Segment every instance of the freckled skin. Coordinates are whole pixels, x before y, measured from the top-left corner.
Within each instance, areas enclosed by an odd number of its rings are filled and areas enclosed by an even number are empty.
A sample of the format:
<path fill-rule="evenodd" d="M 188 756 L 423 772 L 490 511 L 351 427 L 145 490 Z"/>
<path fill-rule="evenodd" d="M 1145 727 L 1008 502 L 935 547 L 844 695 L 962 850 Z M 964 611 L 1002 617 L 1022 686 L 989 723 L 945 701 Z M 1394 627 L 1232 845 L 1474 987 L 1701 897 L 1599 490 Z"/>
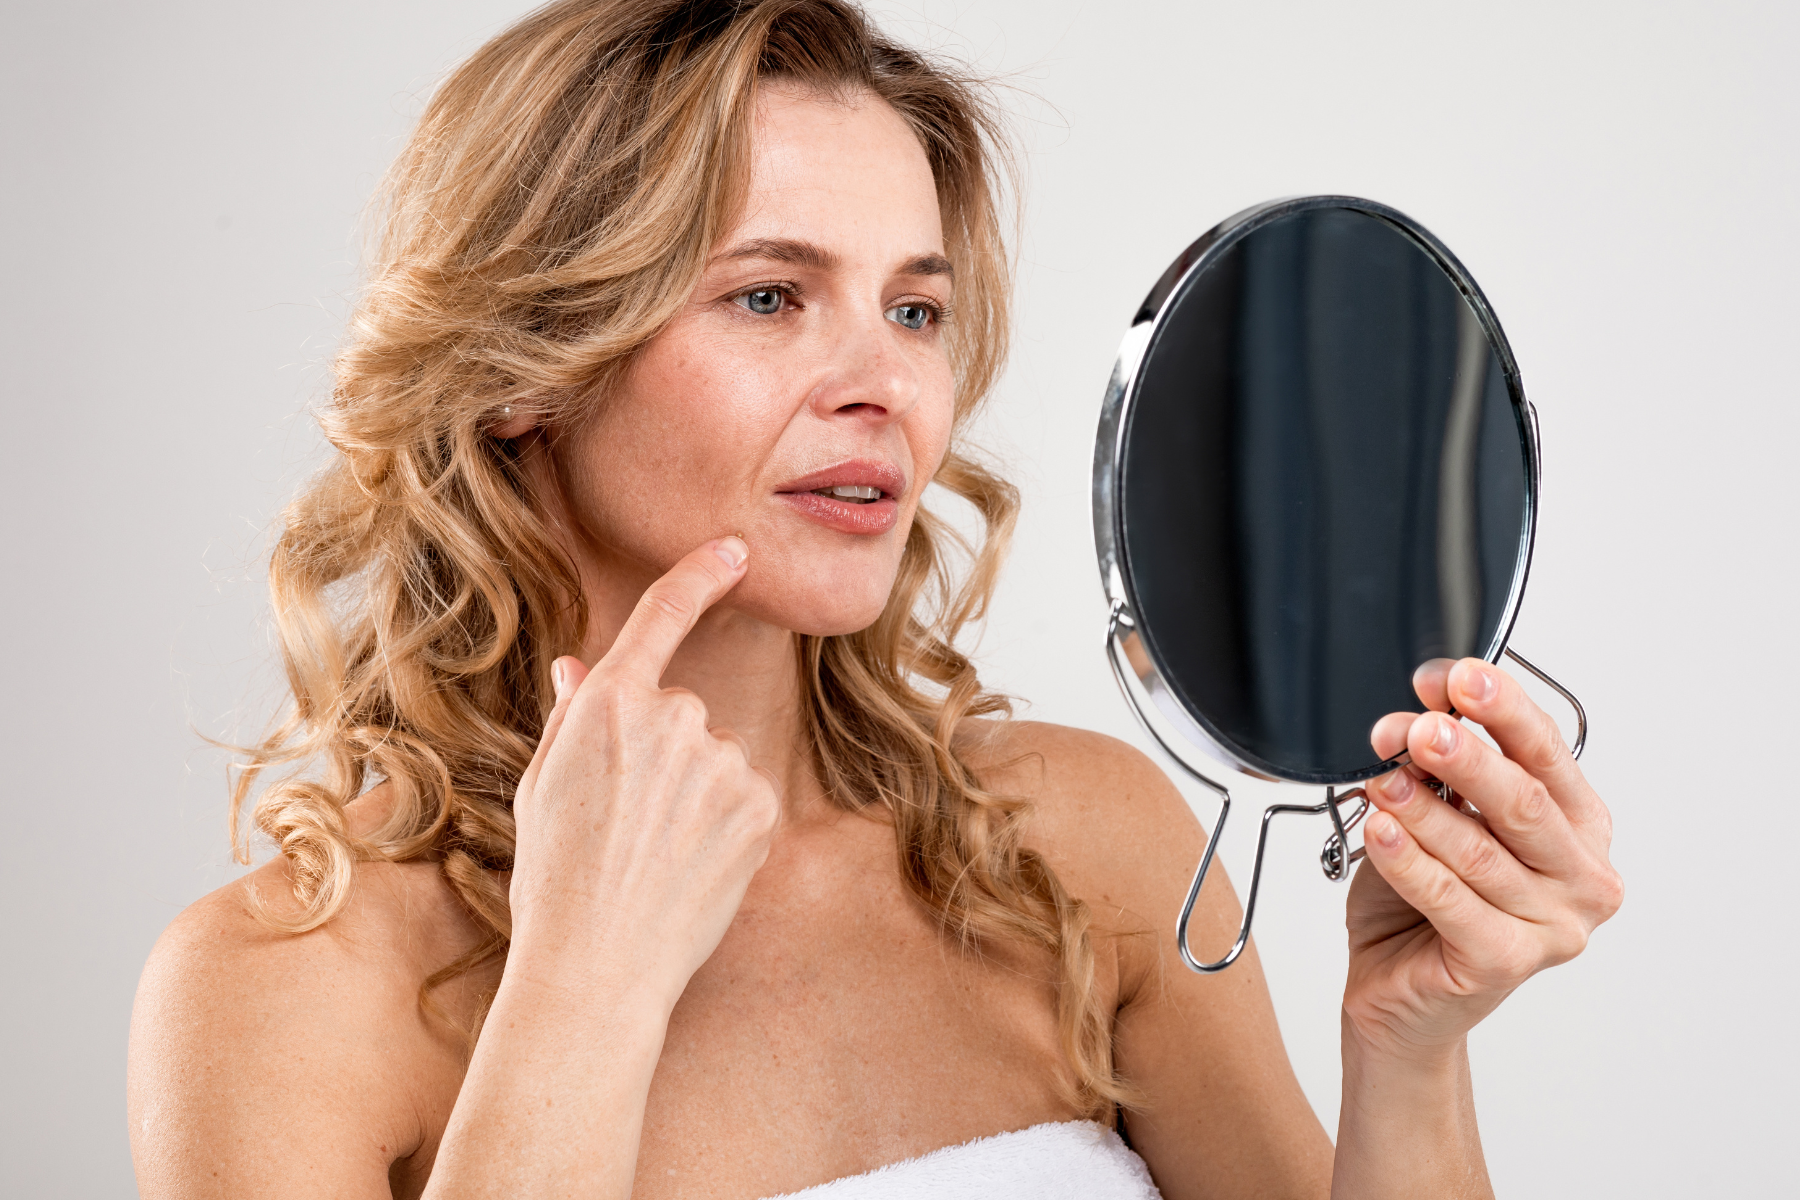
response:
<path fill-rule="evenodd" d="M 793 635 L 863 629 L 884 606 L 912 515 L 948 441 L 952 381 L 940 331 L 890 320 L 897 306 L 952 304 L 950 279 L 910 269 L 942 248 L 935 193 L 923 154 L 900 118 L 879 102 L 835 103 L 774 87 L 760 97 L 749 205 L 686 305 L 589 419 L 567 429 L 502 431 L 528 440 L 523 466 L 578 569 L 592 616 L 588 642 L 560 666 L 559 703 L 518 795 L 511 951 L 432 994 L 448 1024 L 420 1009 L 422 981 L 484 939 L 433 863 L 360 863 L 344 914 L 300 937 L 276 934 L 247 914 L 248 891 L 290 917 L 292 875 L 279 858 L 181 914 L 147 964 L 133 1016 L 128 1112 L 141 1195 L 148 1200 L 360 1200 L 478 1196 L 744 1200 L 796 1190 L 972 1138 L 1076 1116 L 1065 1094 L 1053 965 L 1039 950 L 992 942 L 967 955 L 904 890 L 889 824 L 826 803 L 801 740 Z M 1199 978 L 1175 960 L 1172 924 L 1205 835 L 1163 773 L 1128 746 L 1097 735 L 1040 723 L 965 723 L 958 747 L 988 789 L 1029 801 L 1025 840 L 1090 907 L 1100 1005 L 1112 1018 L 1116 1064 L 1146 1097 L 1125 1121 L 1168 1200 L 1208 1197 L 1488 1197 L 1468 1073 L 1466 1031 L 1532 972 L 1572 956 L 1619 904 L 1619 879 L 1605 860 L 1611 821 L 1544 717 L 1504 675 L 1468 660 L 1424 667 L 1416 684 L 1430 714 L 1387 717 L 1373 737 L 1383 758 L 1403 750 L 1478 806 L 1492 834 L 1393 775 L 1373 784 L 1368 857 L 1350 890 L 1351 973 L 1344 1000 L 1344 1107 L 1335 1155 L 1290 1070 L 1253 945 L 1228 973 Z M 881 460 L 905 476 L 897 523 L 877 536 L 828 529 L 778 497 L 783 483 L 848 458 Z M 1193 915 L 1195 947 L 1228 946 L 1240 913 L 1223 871 L 1215 869 Z M 808 263 L 732 254 L 734 247 L 787 239 L 827 252 Z M 394 798 L 381 786 L 347 807 L 352 832 L 375 830 Z M 1483 725 L 1506 754 L 1443 732 L 1451 709 Z M 738 301 L 777 282 L 791 292 L 778 312 L 755 314 Z M 458 1034 L 492 1000 L 474 1053 Z M 741 535 L 748 558 L 714 551 L 724 534 Z"/>
<path fill-rule="evenodd" d="M 748 575 L 719 605 L 787 630 L 819 634 L 851 632 L 872 623 L 886 601 L 913 514 L 948 445 L 954 382 L 939 327 L 910 330 L 888 316 L 896 303 L 922 299 L 950 309 L 954 290 L 949 278 L 896 275 L 894 267 L 913 255 L 942 251 L 941 222 L 925 153 L 898 115 L 884 105 L 842 106 L 802 100 L 761 121 L 746 213 L 723 249 L 760 239 L 823 242 L 841 261 L 836 271 L 754 257 L 714 261 L 686 307 L 641 353 L 622 389 L 599 405 L 594 419 L 557 437 L 558 479 L 592 555 L 593 574 L 636 584 L 631 599 L 696 545 L 727 533 L 743 536 L 755 555 Z M 796 517 L 774 497 L 781 484 L 821 467 L 857 458 L 892 462 L 909 481 L 893 531 L 874 538 L 838 534 Z M 747 288 L 788 281 L 799 290 L 774 316 L 757 315 L 733 299 Z M 830 187 L 813 182 L 823 162 L 831 163 Z"/>

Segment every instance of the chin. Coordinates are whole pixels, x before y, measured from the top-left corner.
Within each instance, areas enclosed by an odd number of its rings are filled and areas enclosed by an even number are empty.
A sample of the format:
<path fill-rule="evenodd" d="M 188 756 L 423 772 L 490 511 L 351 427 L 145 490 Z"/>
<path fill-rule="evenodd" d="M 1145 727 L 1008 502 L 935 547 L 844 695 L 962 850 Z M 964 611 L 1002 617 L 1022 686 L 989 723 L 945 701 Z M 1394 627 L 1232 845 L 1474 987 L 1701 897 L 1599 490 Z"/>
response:
<path fill-rule="evenodd" d="M 751 617 L 800 634 L 823 637 L 855 633 L 877 622 L 887 603 L 895 576 L 892 570 L 877 572 L 840 572 L 777 567 L 760 574 L 753 569 L 730 597 L 731 607 Z"/>

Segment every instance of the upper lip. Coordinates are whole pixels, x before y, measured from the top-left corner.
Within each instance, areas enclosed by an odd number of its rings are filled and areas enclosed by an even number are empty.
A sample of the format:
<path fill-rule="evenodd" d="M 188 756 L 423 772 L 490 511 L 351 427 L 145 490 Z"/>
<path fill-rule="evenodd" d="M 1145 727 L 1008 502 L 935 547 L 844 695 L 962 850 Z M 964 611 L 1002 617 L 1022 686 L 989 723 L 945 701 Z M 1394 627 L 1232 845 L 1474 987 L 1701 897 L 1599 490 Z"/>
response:
<path fill-rule="evenodd" d="M 895 466 L 885 462 L 863 459 L 852 459 L 821 469 L 779 486 L 777 491 L 783 493 L 803 493 L 840 486 L 877 487 L 883 494 L 883 498 L 897 498 L 904 493 L 906 486 L 905 475 Z"/>

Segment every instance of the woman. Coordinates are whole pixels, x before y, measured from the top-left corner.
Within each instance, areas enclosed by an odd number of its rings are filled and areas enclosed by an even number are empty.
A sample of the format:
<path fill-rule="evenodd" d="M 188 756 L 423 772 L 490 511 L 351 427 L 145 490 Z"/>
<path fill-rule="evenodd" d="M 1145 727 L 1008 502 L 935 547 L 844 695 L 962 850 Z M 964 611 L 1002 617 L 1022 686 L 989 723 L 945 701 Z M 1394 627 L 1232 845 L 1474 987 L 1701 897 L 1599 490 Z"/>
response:
<path fill-rule="evenodd" d="M 1430 713 L 1386 718 L 1373 738 L 1473 799 L 1486 826 L 1440 803 L 1405 769 L 1374 784 L 1367 857 L 1348 900 L 1352 964 L 1344 1002 L 1344 1103 L 1335 1155 L 1288 1068 L 1254 952 L 1216 978 L 1172 965 L 1172 920 L 1205 834 L 1160 772 L 1124 745 L 1073 730 L 1010 722 L 954 645 L 982 609 L 1015 508 L 1012 490 L 965 455 L 958 439 L 1002 360 L 1007 288 L 987 112 L 966 84 L 881 40 L 843 0 L 561 0 L 478 51 L 439 91 L 393 173 L 383 252 L 343 353 L 326 427 L 339 457 L 290 509 L 271 572 L 295 712 L 251 757 L 238 796 L 273 767 L 299 768 L 264 790 L 255 817 L 281 855 L 179 917 L 146 967 L 132 1035 L 131 1131 L 145 1197 L 773 1196 L 837 1180 L 831 1195 L 983 1173 L 982 1194 L 1153 1195 L 1138 1159 L 1108 1129 L 1117 1120 L 1165 1197 L 1488 1195 L 1467 1075 L 1466 1031 L 1532 972 L 1573 956 L 1619 902 L 1607 817 L 1548 721 L 1503 674 L 1476 660 L 1427 664 L 1417 684 Z M 988 528 L 961 583 L 942 557 L 951 532 L 919 503 L 929 482 L 970 501 Z M 1196 913 L 1197 945 L 1228 941 L 1239 911 L 1221 875 Z M 1490 732 L 1504 757 L 1441 714 L 1452 707 Z M 864 1171 L 987 1138 L 871 1180 Z"/>

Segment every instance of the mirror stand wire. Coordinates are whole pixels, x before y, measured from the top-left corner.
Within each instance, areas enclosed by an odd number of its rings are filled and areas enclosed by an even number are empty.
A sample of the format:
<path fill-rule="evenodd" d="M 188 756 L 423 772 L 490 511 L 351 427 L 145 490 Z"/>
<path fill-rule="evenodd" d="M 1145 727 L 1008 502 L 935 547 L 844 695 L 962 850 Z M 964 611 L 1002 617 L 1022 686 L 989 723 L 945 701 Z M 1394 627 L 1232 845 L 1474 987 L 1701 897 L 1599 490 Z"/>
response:
<path fill-rule="evenodd" d="M 1106 635 L 1106 656 L 1116 681 L 1138 722 L 1162 751 L 1189 776 L 1214 794 L 1220 802 L 1219 813 L 1208 835 L 1201 859 L 1179 914 L 1177 936 L 1182 961 L 1192 970 L 1201 973 L 1213 973 L 1224 969 L 1237 960 L 1247 943 L 1255 905 L 1262 861 L 1262 850 L 1260 844 L 1248 896 L 1244 919 L 1235 943 L 1224 957 L 1212 963 L 1202 963 L 1193 957 L 1188 942 L 1188 930 L 1191 914 L 1211 866 L 1230 811 L 1231 797 L 1229 789 L 1193 767 L 1156 728 L 1128 682 L 1129 671 L 1123 657 L 1121 629 L 1135 629 L 1135 624 L 1123 603 L 1116 601 L 1111 605 Z"/>
<path fill-rule="evenodd" d="M 1157 746 L 1186 774 L 1218 797 L 1220 808 L 1177 920 L 1177 941 L 1182 962 L 1192 971 L 1209 975 L 1226 969 L 1237 960 L 1248 943 L 1258 898 L 1270 824 L 1277 814 L 1329 815 L 1333 828 L 1319 857 L 1324 876 L 1335 882 L 1349 879 L 1351 865 L 1365 857 L 1363 847 L 1346 854 L 1349 833 L 1367 813 L 1371 804 L 1361 786 L 1339 795 L 1334 787 L 1327 787 L 1325 801 L 1315 805 L 1273 804 L 1263 811 L 1241 925 L 1233 944 L 1224 956 L 1210 963 L 1198 961 L 1189 946 L 1189 930 L 1192 914 L 1212 864 L 1231 810 L 1230 790 L 1191 765 L 1159 731 L 1129 682 L 1130 672 L 1124 658 L 1122 630 L 1135 631 L 1135 623 L 1123 603 L 1116 601 L 1111 606 L 1106 634 L 1107 660 L 1128 707 Z M 1561 695 L 1576 712 L 1578 729 L 1571 757 L 1580 759 L 1588 729 L 1585 708 L 1571 691 L 1509 647 L 1504 654 Z M 1355 800 L 1358 806 L 1346 820 L 1340 806 Z"/>
<path fill-rule="evenodd" d="M 1334 832 L 1328 836 L 1320 856 L 1321 867 L 1326 877 L 1335 882 L 1347 879 L 1350 865 L 1365 857 L 1365 850 L 1360 847 L 1346 855 L 1344 849 L 1348 844 L 1347 830 L 1354 827 L 1367 813 L 1370 804 L 1362 788 L 1338 796 L 1328 787 L 1327 806 L 1334 824 Z M 1584 707 L 1574 693 L 1509 646 L 1503 653 L 1555 691 L 1573 708 L 1577 721 L 1577 733 L 1570 750 L 1572 759 L 1579 761 L 1584 749 L 1589 725 Z M 1446 783 L 1427 780 L 1441 799 L 1455 804 L 1454 792 Z M 1336 806 L 1354 798 L 1362 801 L 1347 822 L 1341 818 Z"/>
<path fill-rule="evenodd" d="M 1272 805 L 1263 811 L 1251 877 L 1246 893 L 1243 919 L 1233 945 L 1223 957 L 1207 964 L 1198 960 L 1191 951 L 1188 934 L 1192 913 L 1211 867 L 1230 812 L 1231 798 L 1229 790 L 1191 765 L 1152 722 L 1143 704 L 1128 683 L 1128 668 L 1123 659 L 1122 630 L 1136 627 L 1122 602 L 1111 606 L 1106 638 L 1107 659 L 1128 706 L 1157 746 L 1188 775 L 1219 798 L 1220 808 L 1177 920 L 1177 941 L 1183 963 L 1194 972 L 1209 974 L 1224 970 L 1237 960 L 1248 943 L 1257 903 L 1270 823 L 1276 814 L 1295 813 L 1315 815 L 1330 812 L 1334 827 L 1334 838 L 1343 839 L 1368 808 L 1363 789 L 1358 788 L 1339 797 L 1329 788 L 1326 801 L 1317 805 Z M 1347 878 L 1349 862 L 1324 865 L 1329 878 Z M 1359 798 L 1363 803 L 1346 823 L 1337 805 Z"/>
<path fill-rule="evenodd" d="M 1571 757 L 1578 761 L 1582 756 L 1588 731 L 1588 721 L 1584 707 L 1574 693 L 1509 646 L 1505 649 L 1505 655 L 1560 695 L 1574 710 L 1577 720 L 1577 735 L 1571 747 Z"/>

